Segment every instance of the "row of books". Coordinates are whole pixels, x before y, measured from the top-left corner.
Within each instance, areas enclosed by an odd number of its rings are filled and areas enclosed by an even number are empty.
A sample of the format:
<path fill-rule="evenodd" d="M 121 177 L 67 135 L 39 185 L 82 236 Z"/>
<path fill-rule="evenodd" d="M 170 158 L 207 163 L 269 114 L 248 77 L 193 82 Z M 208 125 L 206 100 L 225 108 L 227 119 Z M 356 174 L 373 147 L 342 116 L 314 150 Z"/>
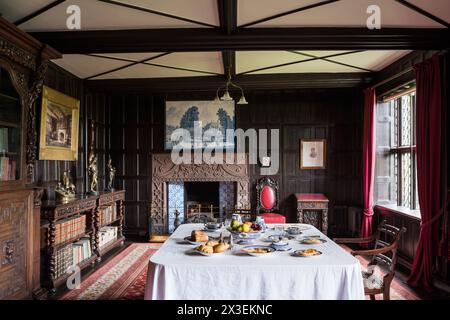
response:
<path fill-rule="evenodd" d="M 101 248 L 106 245 L 110 242 L 115 240 L 118 236 L 118 227 L 116 226 L 104 226 L 106 227 L 102 227 L 99 231 L 99 247 Z"/>
<path fill-rule="evenodd" d="M 92 256 L 91 246 L 89 237 L 83 237 L 78 241 L 63 247 L 58 250 L 55 255 L 56 260 L 55 269 L 55 277 L 58 278 L 62 276 L 67 273 L 69 268 L 82 262 Z"/>
<path fill-rule="evenodd" d="M 117 206 L 115 205 L 110 205 L 112 206 L 102 207 L 99 211 L 99 220 L 101 225 L 105 225 L 110 223 L 116 220 L 117 218 Z"/>
<path fill-rule="evenodd" d="M 87 259 L 91 257 L 92 253 L 91 249 L 91 245 L 90 238 L 88 237 L 83 237 L 78 241 L 72 244 L 73 260 L 73 265 L 76 265 Z"/>
<path fill-rule="evenodd" d="M 12 158 L 5 156 L 0 156 L 0 181 L 16 180 L 16 162 Z"/>
<path fill-rule="evenodd" d="M 67 241 L 76 237 L 86 232 L 86 215 L 81 215 L 79 216 L 74 216 L 63 220 L 56 225 L 55 244 L 58 244 Z"/>

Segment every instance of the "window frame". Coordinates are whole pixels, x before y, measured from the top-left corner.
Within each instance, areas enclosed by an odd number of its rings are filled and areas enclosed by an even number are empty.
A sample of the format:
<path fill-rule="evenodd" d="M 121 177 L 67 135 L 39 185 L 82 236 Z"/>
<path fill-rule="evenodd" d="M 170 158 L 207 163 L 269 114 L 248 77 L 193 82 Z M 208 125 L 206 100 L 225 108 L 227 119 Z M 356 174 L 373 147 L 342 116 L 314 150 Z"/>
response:
<path fill-rule="evenodd" d="M 397 143 L 395 143 L 395 138 L 391 137 L 391 144 L 388 152 L 391 157 L 397 155 L 397 175 L 393 174 L 393 178 L 396 184 L 396 199 L 392 199 L 397 207 L 408 209 L 404 211 L 420 211 L 417 196 L 417 175 L 416 130 L 416 88 L 414 87 L 397 94 L 393 97 L 389 97 L 388 99 L 383 99 L 383 103 L 395 103 L 394 108 L 394 118 L 392 122 L 393 129 L 392 134 L 397 137 Z M 409 145 L 403 145 L 402 136 L 402 97 L 413 94 L 414 92 L 414 98 L 411 98 L 411 104 L 410 113 L 411 124 L 410 141 Z M 404 195 L 403 194 L 403 179 L 402 156 L 409 153 L 411 156 L 411 182 L 410 201 L 411 207 L 403 206 Z"/>

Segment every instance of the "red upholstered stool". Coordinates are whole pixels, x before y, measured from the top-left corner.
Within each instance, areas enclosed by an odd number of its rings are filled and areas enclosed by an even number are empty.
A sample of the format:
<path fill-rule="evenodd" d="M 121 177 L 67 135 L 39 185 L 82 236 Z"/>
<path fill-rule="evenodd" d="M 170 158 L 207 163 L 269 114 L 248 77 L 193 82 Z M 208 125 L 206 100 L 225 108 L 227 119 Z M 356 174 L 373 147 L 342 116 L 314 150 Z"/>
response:
<path fill-rule="evenodd" d="M 286 223 L 286 219 L 285 216 L 282 215 L 277 213 L 264 213 L 260 215 L 264 220 L 265 223 L 268 224 L 282 224 Z"/>

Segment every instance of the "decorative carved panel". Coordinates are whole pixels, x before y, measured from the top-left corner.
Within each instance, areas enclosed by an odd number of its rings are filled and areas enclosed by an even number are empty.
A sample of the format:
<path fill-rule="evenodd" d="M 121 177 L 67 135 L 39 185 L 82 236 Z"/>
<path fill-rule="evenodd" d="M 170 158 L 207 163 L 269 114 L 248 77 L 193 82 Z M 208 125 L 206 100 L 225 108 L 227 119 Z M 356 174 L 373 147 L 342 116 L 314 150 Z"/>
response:
<path fill-rule="evenodd" d="M 151 192 L 152 198 L 152 206 L 150 214 L 152 226 L 151 233 L 161 234 L 167 232 L 167 222 L 166 187 L 166 182 L 201 181 L 223 181 L 236 182 L 236 206 L 243 209 L 249 205 L 249 174 L 248 161 L 244 164 L 183 164 L 177 165 L 172 162 L 170 154 L 164 154 L 154 154 L 152 157 L 152 187 Z"/>
<path fill-rule="evenodd" d="M 27 258 L 26 254 L 27 250 L 28 228 L 28 207 L 27 202 L 28 198 L 17 199 L 0 201 L 0 300 L 7 297 L 15 296 L 27 291 Z"/>

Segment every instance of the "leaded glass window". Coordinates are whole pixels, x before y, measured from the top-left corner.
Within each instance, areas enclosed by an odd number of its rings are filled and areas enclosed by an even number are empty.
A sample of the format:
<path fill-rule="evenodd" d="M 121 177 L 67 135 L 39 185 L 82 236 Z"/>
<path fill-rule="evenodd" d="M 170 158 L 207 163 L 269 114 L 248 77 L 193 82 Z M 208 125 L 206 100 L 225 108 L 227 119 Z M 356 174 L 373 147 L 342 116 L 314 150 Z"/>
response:
<path fill-rule="evenodd" d="M 390 152 L 394 168 L 393 169 L 393 201 L 399 206 L 405 207 L 413 210 L 419 208 L 417 192 L 416 156 L 415 135 L 415 91 L 412 91 L 388 101 L 393 112 L 393 118 L 391 141 L 391 147 Z"/>

